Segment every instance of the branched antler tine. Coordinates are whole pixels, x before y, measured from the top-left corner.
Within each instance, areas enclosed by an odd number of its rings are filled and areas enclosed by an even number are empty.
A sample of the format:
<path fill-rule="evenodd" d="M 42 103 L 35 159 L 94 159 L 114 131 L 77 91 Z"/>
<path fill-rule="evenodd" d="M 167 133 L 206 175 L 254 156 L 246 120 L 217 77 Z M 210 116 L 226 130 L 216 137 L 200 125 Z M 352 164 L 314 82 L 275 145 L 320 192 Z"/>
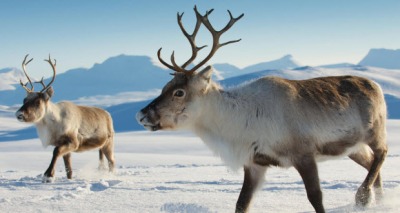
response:
<path fill-rule="evenodd" d="M 175 70 L 176 72 L 175 68 L 166 62 L 161 58 L 161 52 L 162 48 L 160 48 L 157 53 L 158 58 L 161 63 L 165 66 L 172 70 Z"/>
<path fill-rule="evenodd" d="M 200 48 L 197 47 L 195 43 L 195 38 L 201 26 L 202 20 L 201 22 L 201 17 L 196 14 L 196 19 L 197 19 L 195 27 L 192 34 L 190 35 L 184 28 L 182 22 L 182 17 L 184 13 L 180 14 L 178 12 L 177 20 L 178 18 L 178 24 L 183 33 L 188 40 L 191 46 L 192 50 L 192 56 L 180 67 L 183 69 L 191 63 L 197 56 L 197 52 L 203 48 L 204 46 Z M 196 7 L 195 5 L 195 9 L 196 11 Z"/>
<path fill-rule="evenodd" d="M 238 40 L 234 40 L 223 43 L 218 46 L 221 47 L 229 44 L 234 43 L 241 41 L 241 39 L 236 39 Z"/>
<path fill-rule="evenodd" d="M 40 81 L 34 82 L 36 83 L 40 83 L 43 87 L 44 89 L 46 86 L 44 83 L 44 77 L 42 77 Z"/>
<path fill-rule="evenodd" d="M 241 39 L 229 41 L 221 44 L 219 42 L 220 36 L 228 30 L 233 26 L 235 22 L 242 18 L 245 14 L 241 14 L 238 18 L 234 18 L 229 10 L 228 11 L 230 18 L 229 22 L 228 23 L 222 30 L 218 31 L 215 30 L 211 24 L 208 18 L 208 15 L 214 10 L 207 11 L 205 15 L 203 16 L 195 9 L 196 14 L 199 14 L 202 22 L 212 35 L 213 41 L 212 49 L 211 50 L 207 57 L 204 59 L 198 64 L 190 70 L 190 73 L 192 73 L 199 68 L 204 65 L 207 61 L 211 59 L 211 58 L 219 48 L 228 44 L 232 43 L 239 42 Z"/>
<path fill-rule="evenodd" d="M 184 28 L 182 23 L 181 21 L 184 14 L 184 12 L 181 13 L 183 14 L 179 14 L 179 13 L 178 11 L 177 16 L 178 24 L 183 33 L 186 37 L 190 37 L 190 36 Z"/>
<path fill-rule="evenodd" d="M 209 45 L 204 45 L 200 47 L 195 47 L 197 48 L 197 52 L 198 51 L 208 46 Z"/>
<path fill-rule="evenodd" d="M 23 81 L 21 79 L 20 82 L 24 89 L 28 92 L 32 92 L 34 91 L 34 87 L 31 80 L 26 71 L 26 65 L 27 65 L 34 59 L 32 58 L 28 61 L 26 63 L 27 57 L 28 59 L 29 54 L 27 54 L 24 59 L 22 63 L 22 68 L 25 75 L 28 81 L 25 85 L 21 82 Z M 28 82 L 31 85 L 31 89 L 29 89 L 26 87 Z"/>
<path fill-rule="evenodd" d="M 175 61 L 174 54 L 174 50 L 173 53 L 171 55 L 171 61 L 174 67 L 174 70 L 177 72 L 184 72 L 184 73 L 186 72 L 183 68 L 179 67 Z"/>
<path fill-rule="evenodd" d="M 204 16 L 200 14 L 197 10 L 197 8 L 195 8 L 196 17 L 200 17 L 199 18 L 201 21 L 206 27 L 210 32 L 216 32 L 212 26 L 208 19 L 208 15 L 211 14 L 214 9 L 209 10 L 211 11 L 206 11 L 206 14 Z"/>
<path fill-rule="evenodd" d="M 32 90 L 26 87 L 28 83 L 28 82 L 24 84 L 21 79 L 20 81 L 20 85 L 28 92 L 32 92 Z"/>
<path fill-rule="evenodd" d="M 236 18 L 234 18 L 229 10 L 228 11 L 230 18 L 230 20 L 226 26 L 221 30 L 220 29 L 219 33 L 222 34 L 231 28 L 235 22 L 241 19 L 244 15 L 245 14 L 242 14 Z"/>
<path fill-rule="evenodd" d="M 45 61 L 46 61 L 51 65 L 53 72 L 53 76 L 50 82 L 40 91 L 41 93 L 45 91 L 45 90 L 49 88 L 54 81 L 56 76 L 56 61 L 54 58 L 54 65 L 51 59 L 50 55 L 49 54 L 49 59 L 47 60 L 46 58 Z M 43 84 L 44 86 L 44 83 Z"/>
<path fill-rule="evenodd" d="M 206 16 L 205 14 L 206 17 L 214 11 L 214 9 L 210 9 L 212 10 L 206 11 Z"/>

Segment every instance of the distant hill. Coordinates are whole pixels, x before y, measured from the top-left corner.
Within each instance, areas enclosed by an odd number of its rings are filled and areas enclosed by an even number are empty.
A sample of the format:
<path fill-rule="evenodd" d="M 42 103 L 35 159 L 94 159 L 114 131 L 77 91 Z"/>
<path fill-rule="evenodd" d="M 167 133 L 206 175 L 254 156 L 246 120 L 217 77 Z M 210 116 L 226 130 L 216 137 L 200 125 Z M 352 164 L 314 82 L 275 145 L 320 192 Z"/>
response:
<path fill-rule="evenodd" d="M 281 70 L 297 68 L 302 66 L 301 63 L 297 62 L 292 55 L 289 54 L 275 60 L 264 62 L 259 63 L 245 67 L 241 69 L 233 65 L 225 63 L 221 64 L 215 64 L 213 65 L 215 69 L 219 71 L 224 78 L 228 78 L 236 76 L 242 75 L 259 71 L 268 70 Z"/>
<path fill-rule="evenodd" d="M 119 55 L 108 59 L 100 64 L 95 64 L 92 68 L 88 69 L 80 68 L 67 71 L 56 76 L 56 79 L 53 85 L 55 92 L 53 101 L 57 102 L 61 100 L 74 100 L 82 97 L 86 97 L 98 95 L 113 95 L 119 93 L 133 91 L 145 91 L 157 88 L 161 88 L 171 77 L 168 71 L 154 65 L 150 57 L 144 56 L 135 56 Z M 11 105 L 21 103 L 26 93 L 22 87 L 16 84 L 16 90 L 0 91 L 0 105 Z M 49 82 L 49 79 L 45 79 L 45 82 Z M 20 76 L 16 77 L 19 81 Z"/>
<path fill-rule="evenodd" d="M 0 70 L 0 91 L 5 90 L 14 90 L 16 89 L 15 84 L 19 84 L 19 80 L 21 79 L 25 79 L 24 72 L 16 68 L 6 68 Z"/>
<path fill-rule="evenodd" d="M 371 49 L 368 53 L 359 63 L 359 65 L 377 67 L 389 69 L 400 69 L 400 49 L 395 50 L 385 49 Z"/>
<path fill-rule="evenodd" d="M 226 63 L 222 63 L 220 64 L 215 64 L 213 65 L 214 69 L 219 71 L 220 75 L 224 77 L 224 78 L 228 78 L 234 76 L 243 74 L 242 70 L 239 68 L 233 65 Z"/>
<path fill-rule="evenodd" d="M 126 92 L 135 91 L 147 91 L 153 89 L 161 89 L 164 85 L 172 77 L 169 75 L 170 71 L 162 68 L 154 64 L 149 56 L 137 56 L 119 55 L 110 58 L 99 64 L 95 64 L 91 69 L 82 68 L 72 69 L 57 75 L 53 85 L 55 92 L 53 101 L 57 102 L 61 100 L 75 100 L 79 98 L 103 95 L 113 95 Z M 300 64 L 294 60 L 291 55 L 287 55 L 279 59 L 268 62 L 264 62 L 241 69 L 229 64 L 214 64 L 216 70 L 214 79 L 219 80 L 256 71 L 271 69 L 291 69 L 299 66 Z M 7 70 L 2 71 L 8 76 L 7 81 L 3 80 L 5 89 L 0 89 L 0 105 L 11 105 L 20 104 L 26 92 L 18 83 L 20 78 L 25 79 L 23 72 L 17 69 Z M 49 83 L 50 78 L 44 80 Z"/>
<path fill-rule="evenodd" d="M 258 71 L 276 69 L 282 70 L 285 69 L 291 69 L 302 66 L 299 62 L 296 61 L 292 55 L 286 55 L 281 58 L 271 61 L 260 63 L 243 68 L 243 72 L 245 73 L 249 73 Z"/>

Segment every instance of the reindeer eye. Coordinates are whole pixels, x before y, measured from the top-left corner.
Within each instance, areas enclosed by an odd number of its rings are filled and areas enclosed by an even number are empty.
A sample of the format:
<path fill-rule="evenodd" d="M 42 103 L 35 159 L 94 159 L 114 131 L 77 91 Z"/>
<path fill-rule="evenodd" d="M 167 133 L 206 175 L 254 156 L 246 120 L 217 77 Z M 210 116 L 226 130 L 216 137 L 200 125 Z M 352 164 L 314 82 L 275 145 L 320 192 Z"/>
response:
<path fill-rule="evenodd" d="M 185 91 L 181 89 L 179 89 L 174 92 L 174 96 L 179 97 L 183 97 L 185 95 Z"/>

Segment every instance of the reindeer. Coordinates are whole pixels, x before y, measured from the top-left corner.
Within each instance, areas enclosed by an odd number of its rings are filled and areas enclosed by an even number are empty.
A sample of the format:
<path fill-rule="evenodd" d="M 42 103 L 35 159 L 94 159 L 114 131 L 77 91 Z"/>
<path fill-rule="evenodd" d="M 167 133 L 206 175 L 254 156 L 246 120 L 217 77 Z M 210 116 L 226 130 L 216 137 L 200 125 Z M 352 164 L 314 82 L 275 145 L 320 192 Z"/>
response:
<path fill-rule="evenodd" d="M 109 171 L 112 172 L 114 168 L 114 163 L 113 148 L 114 144 L 113 139 L 114 133 L 112 119 L 108 112 L 100 108 L 76 105 L 70 102 L 65 101 L 54 104 L 50 100 L 54 92 L 51 85 L 54 81 L 56 76 L 56 59 L 53 64 L 49 54 L 49 60 L 44 60 L 49 63 L 53 71 L 53 76 L 50 82 L 46 86 L 42 78 L 40 82 L 34 82 L 42 84 L 43 88 L 40 92 L 34 92 L 34 86 L 26 71 L 26 67 L 33 59 L 27 60 L 28 55 L 26 55 L 22 64 L 22 68 L 28 81 L 25 85 L 21 80 L 20 85 L 27 91 L 27 96 L 23 101 L 23 105 L 16 113 L 17 119 L 22 122 L 34 123 L 43 146 L 46 147 L 49 145 L 55 146 L 51 162 L 43 177 L 43 182 L 54 182 L 54 168 L 58 157 L 62 156 L 64 161 L 67 176 L 68 180 L 72 178 L 71 156 L 71 152 L 81 152 L 99 147 L 100 169 L 105 168 L 104 163 L 104 155 L 108 161 Z M 29 82 L 31 88 L 26 87 Z"/>
<path fill-rule="evenodd" d="M 356 204 L 364 206 L 368 204 L 374 191 L 378 198 L 383 193 L 380 169 L 387 153 L 385 122 L 386 116 L 386 108 L 383 93 L 379 85 L 372 81 L 364 78 L 353 76 L 324 77 L 305 80 L 290 80 L 277 77 L 264 77 L 234 88 L 224 89 L 211 79 L 213 69 L 210 65 L 198 72 L 197 70 L 205 64 L 219 48 L 227 44 L 238 42 L 240 39 L 223 43 L 219 42 L 220 36 L 234 25 L 243 15 L 234 18 L 229 10 L 230 22 L 220 31 L 215 30 L 207 17 L 212 11 L 208 11 L 203 16 L 194 7 L 197 21 L 192 34 L 187 33 L 181 22 L 183 13 L 177 15 L 178 24 L 192 47 L 192 56 L 180 67 L 175 61 L 173 52 L 171 56 L 171 64 L 165 62 L 161 57 L 161 47 L 158 51 L 158 58 L 162 64 L 175 72 L 172 80 L 165 85 L 160 95 L 136 114 L 137 121 L 150 131 L 186 129 L 192 131 L 201 138 L 210 149 L 221 158 L 232 169 L 244 168 L 244 182 L 236 206 L 236 212 L 247 212 L 253 195 L 262 184 L 267 168 L 272 166 L 283 167 L 294 167 L 299 173 L 304 183 L 308 199 L 317 213 L 323 213 L 324 209 L 316 162 L 337 157 L 347 156 L 368 170 L 367 176 L 357 191 L 355 198 Z M 206 57 L 191 69 L 185 69 L 196 58 L 197 52 L 204 47 L 197 47 L 195 43 L 196 34 L 202 24 L 208 29 L 213 39 L 211 51 Z"/>

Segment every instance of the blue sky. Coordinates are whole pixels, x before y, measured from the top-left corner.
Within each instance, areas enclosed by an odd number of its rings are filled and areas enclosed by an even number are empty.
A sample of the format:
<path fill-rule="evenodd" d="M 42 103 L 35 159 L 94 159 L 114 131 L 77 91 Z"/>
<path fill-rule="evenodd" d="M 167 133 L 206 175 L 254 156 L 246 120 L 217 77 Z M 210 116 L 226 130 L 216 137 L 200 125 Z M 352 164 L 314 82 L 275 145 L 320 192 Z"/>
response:
<path fill-rule="evenodd" d="M 25 54 L 30 53 L 35 59 L 28 69 L 35 77 L 48 76 L 50 72 L 48 65 L 42 60 L 50 54 L 57 59 L 59 73 L 73 68 L 84 67 L 89 68 L 95 63 L 100 63 L 109 57 L 121 54 L 136 55 L 146 55 L 156 59 L 156 51 L 163 46 L 163 57 L 167 60 L 174 49 L 178 63 L 186 60 L 191 51 L 176 22 L 176 12 L 185 12 L 183 22 L 189 32 L 193 29 L 195 18 L 193 7 L 196 3 L 201 14 L 212 8 L 216 9 L 209 17 L 216 28 L 222 28 L 229 19 L 226 9 L 230 9 L 234 16 L 244 13 L 244 17 L 222 36 L 221 42 L 241 38 L 241 42 L 223 47 L 216 54 L 210 63 L 229 63 L 241 67 L 260 62 L 273 60 L 290 53 L 303 65 L 318 65 L 345 62 L 358 63 L 367 53 L 370 48 L 379 48 L 400 49 L 400 0 L 337 0 L 333 1 L 323 0 L 282 0 L 278 1 L 232 0 L 205 1 L 183 0 L 113 0 L 82 1 L 72 0 L 67 1 L 55 0 L 1 0 L 0 5 L 0 68 L 19 67 Z M 203 27 L 197 39 L 198 45 L 210 44 L 210 36 Z M 207 53 L 208 49 L 200 51 L 199 59 Z"/>

